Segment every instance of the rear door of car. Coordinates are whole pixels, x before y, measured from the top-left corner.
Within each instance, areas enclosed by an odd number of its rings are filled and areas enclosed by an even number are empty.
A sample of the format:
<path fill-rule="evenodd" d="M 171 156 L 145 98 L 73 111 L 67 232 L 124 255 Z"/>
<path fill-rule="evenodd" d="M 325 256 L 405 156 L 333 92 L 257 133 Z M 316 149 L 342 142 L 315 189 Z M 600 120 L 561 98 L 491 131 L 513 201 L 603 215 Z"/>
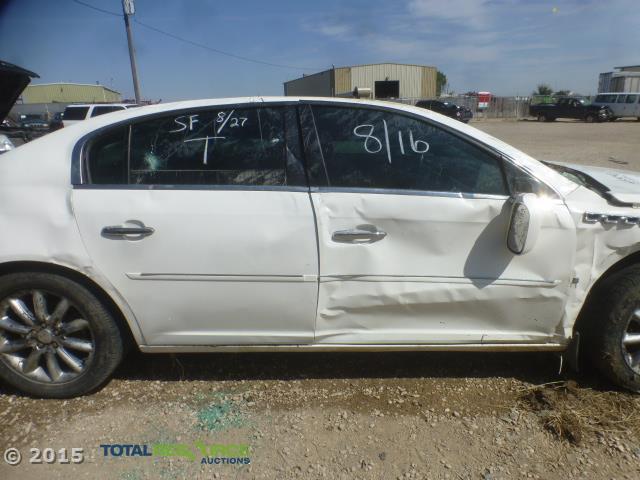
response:
<path fill-rule="evenodd" d="M 302 163 L 295 110 L 290 107 L 249 104 L 216 106 L 210 108 L 169 112 L 104 129 L 86 143 L 82 150 L 83 170 L 74 177 L 73 204 L 81 234 L 95 266 L 112 284 L 133 310 L 148 345 L 212 345 L 308 343 L 313 340 L 317 295 L 318 260 L 314 219 Z"/>
<path fill-rule="evenodd" d="M 320 263 L 320 278 L 316 342 L 326 344 L 392 344 L 547 343 L 561 340 L 560 324 L 570 282 L 575 246 L 575 227 L 564 203 L 531 176 L 496 155 L 435 122 L 393 109 L 316 102 L 300 109 L 313 203 L 318 224 Z M 533 191 L 550 194 L 540 212 L 543 227 L 534 250 L 518 257 L 506 248 L 506 234 L 511 213 L 508 182 L 512 185 L 529 185 Z"/>
<path fill-rule="evenodd" d="M 632 94 L 628 94 L 624 96 L 624 104 L 620 106 L 622 106 L 623 111 L 622 116 L 633 117 L 631 116 L 636 116 L 638 95 Z"/>
<path fill-rule="evenodd" d="M 616 99 L 615 102 L 613 110 L 615 116 L 619 117 L 623 117 L 627 115 L 626 112 L 626 99 L 627 95 L 625 94 L 619 94 Z"/>
<path fill-rule="evenodd" d="M 633 94 L 628 96 L 628 102 L 627 104 L 631 115 L 640 119 L 640 94 Z M 633 102 L 629 103 L 630 99 L 630 97 L 634 97 L 632 98 Z"/>

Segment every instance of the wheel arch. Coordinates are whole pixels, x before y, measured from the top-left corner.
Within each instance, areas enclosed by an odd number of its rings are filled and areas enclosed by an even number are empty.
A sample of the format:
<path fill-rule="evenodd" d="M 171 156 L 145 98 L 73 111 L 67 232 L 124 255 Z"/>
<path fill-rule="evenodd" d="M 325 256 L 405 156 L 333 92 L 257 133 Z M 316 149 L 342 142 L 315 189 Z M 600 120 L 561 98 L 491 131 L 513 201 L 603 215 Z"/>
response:
<path fill-rule="evenodd" d="M 640 265 L 640 250 L 628 255 L 609 266 L 595 281 L 589 290 L 573 328 L 573 335 L 585 327 L 589 316 L 588 314 L 592 308 L 593 302 L 596 301 L 598 296 L 609 280 L 614 277 L 618 273 L 623 270 L 634 265 Z"/>
<path fill-rule="evenodd" d="M 133 317 L 133 313 L 129 311 L 127 316 L 124 310 L 129 308 L 125 305 L 122 305 L 122 300 L 117 301 L 108 293 L 107 289 L 94 279 L 84 273 L 70 267 L 58 264 L 35 261 L 12 261 L 0 264 L 0 276 L 14 273 L 35 272 L 56 274 L 65 277 L 78 283 L 86 288 L 100 300 L 107 309 L 113 316 L 120 330 L 124 340 L 128 346 L 137 346 L 144 343 L 142 333 L 136 321 Z"/>

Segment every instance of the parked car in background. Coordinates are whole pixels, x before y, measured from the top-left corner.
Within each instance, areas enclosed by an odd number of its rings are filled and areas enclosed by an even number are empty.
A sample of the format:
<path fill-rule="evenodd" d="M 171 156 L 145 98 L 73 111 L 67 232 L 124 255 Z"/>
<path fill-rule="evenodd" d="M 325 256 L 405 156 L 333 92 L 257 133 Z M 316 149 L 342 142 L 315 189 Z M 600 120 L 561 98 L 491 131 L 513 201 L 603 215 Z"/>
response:
<path fill-rule="evenodd" d="M 613 113 L 609 107 L 598 105 L 592 105 L 585 98 L 577 97 L 560 97 L 553 103 L 532 104 L 529 108 L 530 115 L 535 117 L 540 121 L 545 121 L 549 122 L 561 118 L 580 119 L 589 123 L 607 121 L 612 118 Z"/>
<path fill-rule="evenodd" d="M 44 130 L 49 130 L 49 123 L 44 119 L 42 115 L 34 114 L 22 114 L 19 118 L 19 127 L 23 129 Z"/>
<path fill-rule="evenodd" d="M 86 119 L 117 111 L 118 111 L 139 106 L 135 104 L 126 104 L 114 103 L 112 104 L 85 104 L 71 105 L 67 106 L 64 112 L 62 122 L 65 127 Z"/>
<path fill-rule="evenodd" d="M 63 112 L 59 112 L 55 114 L 54 115 L 50 122 L 49 127 L 50 131 L 54 131 L 63 128 L 63 118 L 64 114 Z"/>
<path fill-rule="evenodd" d="M 593 102 L 593 105 L 602 106 L 607 106 L 612 112 L 611 122 L 619 118 L 628 117 L 634 117 L 640 122 L 640 92 L 635 93 L 606 93 L 598 94 Z"/>
<path fill-rule="evenodd" d="M 473 118 L 473 114 L 471 110 L 467 108 L 448 101 L 432 100 L 421 100 L 416 103 L 417 107 L 428 109 L 466 123 L 467 123 Z"/>
<path fill-rule="evenodd" d="M 577 338 L 603 374 L 625 388 L 640 392 L 640 213 L 640 174 L 576 165 L 544 164 L 481 131 L 420 107 L 364 100 L 251 97 L 169 103 L 116 112 L 43 137 L 0 157 L 0 379 L 25 392 L 42 397 L 68 397 L 88 393 L 103 384 L 122 360 L 129 344 L 147 353 L 260 350 L 502 350 L 577 351 Z"/>

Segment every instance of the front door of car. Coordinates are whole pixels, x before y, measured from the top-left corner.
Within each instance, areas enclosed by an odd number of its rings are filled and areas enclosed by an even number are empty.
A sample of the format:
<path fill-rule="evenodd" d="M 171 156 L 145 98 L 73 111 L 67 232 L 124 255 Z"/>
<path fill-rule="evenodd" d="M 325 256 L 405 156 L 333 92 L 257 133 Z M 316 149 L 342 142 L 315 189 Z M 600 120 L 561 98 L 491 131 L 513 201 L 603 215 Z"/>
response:
<path fill-rule="evenodd" d="M 111 128 L 93 138 L 83 147 L 84 178 L 73 189 L 73 206 L 85 245 L 96 267 L 132 308 L 148 345 L 264 344 L 305 343 L 312 342 L 316 310 L 318 265 L 315 229 L 301 158 L 295 111 L 284 107 L 259 108 L 239 105 L 168 113 Z"/>
<path fill-rule="evenodd" d="M 583 110 L 579 108 L 579 105 L 577 101 L 572 99 L 568 99 L 564 105 L 565 113 L 566 118 L 581 118 L 583 115 Z"/>
<path fill-rule="evenodd" d="M 561 335 L 561 320 L 571 276 L 575 238 L 573 222 L 561 200 L 550 198 L 541 203 L 541 233 L 533 250 L 519 257 L 505 247 L 511 208 L 506 177 L 521 185 L 525 177 L 544 191 L 543 186 L 509 163 L 506 169 L 499 157 L 424 119 L 387 110 L 317 103 L 300 109 L 312 185 L 311 193 L 318 224 L 320 260 L 320 279 L 316 342 L 332 344 L 421 344 L 540 343 L 557 341 Z"/>

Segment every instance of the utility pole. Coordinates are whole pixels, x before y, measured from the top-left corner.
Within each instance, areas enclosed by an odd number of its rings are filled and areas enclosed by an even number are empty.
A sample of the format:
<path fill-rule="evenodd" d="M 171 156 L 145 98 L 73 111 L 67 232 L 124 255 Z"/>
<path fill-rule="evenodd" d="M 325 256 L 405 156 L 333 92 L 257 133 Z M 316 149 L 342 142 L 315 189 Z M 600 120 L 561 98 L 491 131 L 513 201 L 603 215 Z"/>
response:
<path fill-rule="evenodd" d="M 129 18 L 129 16 L 135 14 L 134 0 L 122 0 L 123 11 L 128 43 L 128 47 L 130 59 L 133 82 L 135 98 L 137 104 L 140 104 L 141 99 L 139 83 L 138 79 L 135 52 Z"/>

